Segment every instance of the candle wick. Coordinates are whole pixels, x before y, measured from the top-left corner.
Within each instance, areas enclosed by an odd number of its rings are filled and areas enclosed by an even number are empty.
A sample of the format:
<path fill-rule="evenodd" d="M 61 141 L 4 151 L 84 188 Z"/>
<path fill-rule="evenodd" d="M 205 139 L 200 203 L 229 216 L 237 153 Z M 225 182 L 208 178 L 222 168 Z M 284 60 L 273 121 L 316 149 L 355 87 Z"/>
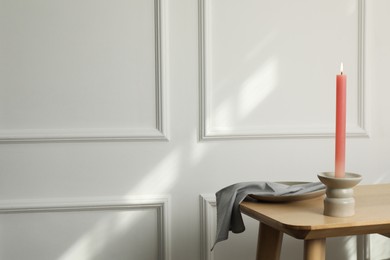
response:
<path fill-rule="evenodd" d="M 341 71 L 341 75 L 343 75 L 343 71 Z"/>

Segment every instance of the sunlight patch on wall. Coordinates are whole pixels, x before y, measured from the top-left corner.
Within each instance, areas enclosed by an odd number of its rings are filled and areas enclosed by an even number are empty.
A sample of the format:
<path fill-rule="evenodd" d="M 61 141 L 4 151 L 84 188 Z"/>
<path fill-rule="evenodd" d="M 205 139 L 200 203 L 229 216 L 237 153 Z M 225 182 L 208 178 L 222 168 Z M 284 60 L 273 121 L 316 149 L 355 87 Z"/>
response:
<path fill-rule="evenodd" d="M 172 151 L 153 168 L 135 187 L 131 189 L 130 194 L 144 194 L 149 192 L 151 194 L 159 194 L 168 192 L 177 183 L 178 175 L 179 175 L 180 161 L 181 150 L 177 149 Z"/>
<path fill-rule="evenodd" d="M 356 13 L 358 10 L 358 2 L 355 0 L 349 0 L 347 4 L 347 13 L 348 15 L 352 15 L 356 14 Z"/>
<path fill-rule="evenodd" d="M 374 234 L 370 236 L 370 245 L 371 243 L 370 251 L 371 259 L 390 259 L 390 239 L 387 237 L 380 235 Z"/>
<path fill-rule="evenodd" d="M 261 57 L 263 53 L 267 46 L 272 46 L 273 43 L 276 39 L 278 33 L 277 32 L 275 28 L 274 30 L 273 30 L 266 34 L 262 35 L 261 39 L 258 39 L 257 45 L 253 47 L 253 49 L 249 51 L 247 55 L 245 57 L 245 62 L 247 62 L 256 59 L 256 57 Z"/>
<path fill-rule="evenodd" d="M 210 143 L 206 145 L 205 143 L 199 142 L 200 143 L 192 142 L 188 142 L 188 147 L 187 151 L 189 152 L 188 157 L 192 166 L 196 166 L 200 164 L 205 158 L 210 149 L 216 144 L 214 144 Z M 198 128 L 193 131 L 193 136 L 196 136 L 198 132 Z"/>
<path fill-rule="evenodd" d="M 326 250 L 327 259 L 335 259 L 352 260 L 356 260 L 357 258 L 357 243 L 356 236 L 347 236 L 343 237 L 336 237 L 327 239 L 326 244 L 327 242 L 327 252 Z"/>
<path fill-rule="evenodd" d="M 234 119 L 235 112 L 232 105 L 232 99 L 228 98 L 225 99 L 225 100 L 218 105 L 218 107 L 215 112 L 215 118 L 216 118 L 219 125 L 229 125 L 233 124 L 235 120 Z"/>
<path fill-rule="evenodd" d="M 385 172 L 378 176 L 374 182 L 374 184 L 376 184 L 385 183 L 390 181 L 390 174 L 389 172 Z"/>
<path fill-rule="evenodd" d="M 277 71 L 278 64 L 276 59 L 271 59 L 266 62 L 249 77 L 247 79 L 241 86 L 241 91 L 238 98 L 239 99 L 238 103 L 239 105 L 238 109 L 240 118 L 246 117 L 250 113 L 265 99 L 266 99 L 275 88 L 278 82 Z"/>
<path fill-rule="evenodd" d="M 133 232 L 142 232 L 139 228 L 133 231 L 133 227 L 139 222 L 146 222 L 156 223 L 148 226 L 149 231 L 145 230 L 145 233 L 149 233 L 148 237 L 150 238 L 150 231 L 157 228 L 157 223 L 154 221 L 156 213 L 150 214 L 150 211 L 142 210 L 133 210 L 135 211 L 113 212 L 98 221 L 91 230 L 84 234 L 64 253 L 57 260 L 67 260 L 80 259 L 87 260 L 98 259 L 115 258 L 121 255 L 125 255 L 130 258 L 143 256 L 144 257 L 156 257 L 157 251 L 157 241 L 149 241 L 151 247 L 138 248 L 142 245 L 144 238 L 139 238 L 132 236 Z M 125 246 L 128 242 L 131 247 Z M 136 248 L 140 250 L 134 250 Z"/>
<path fill-rule="evenodd" d="M 245 78 L 240 86 L 235 89 L 234 94 L 229 95 L 225 98 L 218 102 L 218 106 L 215 110 L 215 117 L 212 118 L 213 124 L 218 125 L 217 129 L 225 129 L 232 125 L 236 125 L 240 121 L 247 117 L 251 113 L 274 91 L 278 83 L 278 62 L 275 58 L 271 58 L 264 62 L 263 65 L 257 69 L 255 69 L 251 75 Z"/>
<path fill-rule="evenodd" d="M 344 250 L 346 254 L 346 259 L 356 259 L 357 257 L 357 253 L 356 236 L 348 236 L 343 239 L 344 241 Z"/>

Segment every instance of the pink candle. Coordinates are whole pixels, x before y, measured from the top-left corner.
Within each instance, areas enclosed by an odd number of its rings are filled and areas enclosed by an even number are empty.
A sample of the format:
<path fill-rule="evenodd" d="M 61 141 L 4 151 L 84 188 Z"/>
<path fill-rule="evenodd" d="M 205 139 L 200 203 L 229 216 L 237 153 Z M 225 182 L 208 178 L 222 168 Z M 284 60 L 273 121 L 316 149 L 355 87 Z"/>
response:
<path fill-rule="evenodd" d="M 343 65 L 341 62 L 341 71 L 340 75 L 337 75 L 336 80 L 336 125 L 335 148 L 335 178 L 341 178 L 345 176 L 345 152 L 346 130 L 346 75 L 343 75 Z"/>

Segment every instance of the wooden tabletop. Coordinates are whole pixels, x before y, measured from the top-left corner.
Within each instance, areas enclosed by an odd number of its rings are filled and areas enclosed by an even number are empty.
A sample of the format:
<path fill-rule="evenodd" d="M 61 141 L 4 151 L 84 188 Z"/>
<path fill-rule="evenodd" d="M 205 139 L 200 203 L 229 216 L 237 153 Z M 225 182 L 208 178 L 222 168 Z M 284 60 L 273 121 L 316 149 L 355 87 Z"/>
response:
<path fill-rule="evenodd" d="M 390 184 L 377 184 L 373 185 L 359 185 L 354 188 L 356 207 L 356 212 L 354 216 L 341 218 L 325 216 L 323 214 L 323 196 L 317 198 L 293 202 L 279 203 L 255 202 L 247 202 L 245 201 L 241 203 L 241 211 L 245 214 L 273 228 L 288 234 L 299 239 L 314 239 L 339 236 L 354 235 L 376 233 L 390 233 Z"/>

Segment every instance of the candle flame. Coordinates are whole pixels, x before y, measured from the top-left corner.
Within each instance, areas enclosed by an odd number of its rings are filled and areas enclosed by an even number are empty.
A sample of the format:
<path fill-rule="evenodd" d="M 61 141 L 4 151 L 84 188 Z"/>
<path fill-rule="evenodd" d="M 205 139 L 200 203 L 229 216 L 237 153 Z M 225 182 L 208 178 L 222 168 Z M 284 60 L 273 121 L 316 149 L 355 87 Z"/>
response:
<path fill-rule="evenodd" d="M 341 61 L 340 68 L 341 76 L 343 73 L 343 63 Z"/>

